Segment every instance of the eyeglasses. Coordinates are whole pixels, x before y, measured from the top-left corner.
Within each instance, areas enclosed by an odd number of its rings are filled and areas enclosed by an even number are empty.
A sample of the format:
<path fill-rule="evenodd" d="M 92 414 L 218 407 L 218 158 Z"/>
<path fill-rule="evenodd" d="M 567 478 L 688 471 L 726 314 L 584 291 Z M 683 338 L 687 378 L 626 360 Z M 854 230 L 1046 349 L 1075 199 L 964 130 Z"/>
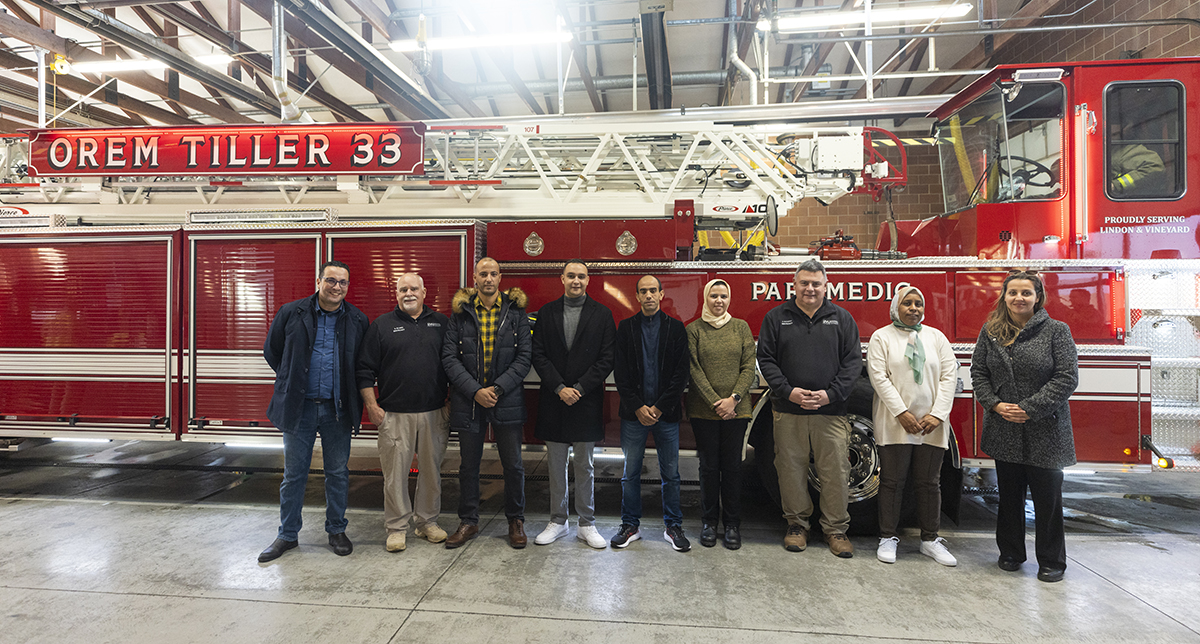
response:
<path fill-rule="evenodd" d="M 332 277 L 326 277 L 322 279 L 325 283 L 325 284 L 331 287 L 338 286 L 345 288 L 349 285 L 349 281 L 344 279 L 343 280 L 339 280 Z"/>
<path fill-rule="evenodd" d="M 1040 272 L 1036 269 L 1010 269 L 1008 272 L 1009 275 L 1018 275 L 1023 274 L 1033 276 L 1037 276 Z"/>

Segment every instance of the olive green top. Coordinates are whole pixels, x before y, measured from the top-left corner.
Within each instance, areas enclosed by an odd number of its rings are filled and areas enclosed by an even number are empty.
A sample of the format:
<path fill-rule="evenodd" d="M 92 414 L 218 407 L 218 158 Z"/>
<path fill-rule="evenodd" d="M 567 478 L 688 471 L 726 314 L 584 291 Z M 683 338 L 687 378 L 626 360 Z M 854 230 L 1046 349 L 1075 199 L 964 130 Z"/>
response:
<path fill-rule="evenodd" d="M 734 318 L 718 330 L 703 320 L 696 320 L 686 327 L 690 353 L 690 372 L 691 382 L 686 398 L 686 410 L 690 418 L 720 420 L 714 409 L 716 402 L 736 392 L 743 398 L 735 408 L 737 419 L 750 418 L 752 414 L 752 405 L 749 394 L 750 388 L 757 382 L 756 365 L 756 346 L 748 324 L 744 320 Z"/>

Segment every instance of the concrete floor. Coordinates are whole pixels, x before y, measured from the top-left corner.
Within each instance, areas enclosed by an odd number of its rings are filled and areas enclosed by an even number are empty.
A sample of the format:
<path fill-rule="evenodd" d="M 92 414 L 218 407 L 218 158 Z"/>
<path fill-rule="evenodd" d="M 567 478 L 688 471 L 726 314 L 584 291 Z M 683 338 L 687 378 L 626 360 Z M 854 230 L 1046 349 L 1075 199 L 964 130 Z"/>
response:
<path fill-rule="evenodd" d="M 858 553 L 852 560 L 836 559 L 820 543 L 797 555 L 781 548 L 782 521 L 755 486 L 746 489 L 743 549 L 699 548 L 685 554 L 673 552 L 658 530 L 659 496 L 647 485 L 643 540 L 622 551 L 594 551 L 573 537 L 516 552 L 506 545 L 500 481 L 485 481 L 482 537 L 455 551 L 411 537 L 406 552 L 391 554 L 383 549 L 382 478 L 367 473 L 353 476 L 348 534 L 355 544 L 353 556 L 336 557 L 325 543 L 321 478 L 312 476 L 300 548 L 269 564 L 258 564 L 255 555 L 273 539 L 277 525 L 280 454 L 212 445 L 131 442 L 103 445 L 49 444 L 0 457 L 0 642 L 556 642 L 720 641 L 725 642 L 1200 642 L 1200 472 L 1069 475 L 1066 490 L 1069 567 L 1064 583 L 1041 584 L 1032 563 L 1016 574 L 995 567 L 994 504 L 984 497 L 965 497 L 960 525 L 945 524 L 943 532 L 960 564 L 947 569 L 918 554 L 915 532 L 905 535 L 896 565 L 880 564 L 874 557 L 874 538 L 854 537 Z M 619 483 L 597 484 L 598 528 L 610 537 L 619 525 Z M 527 485 L 530 539 L 547 521 L 546 483 L 532 479 Z M 685 527 L 695 543 L 699 529 L 698 489 L 684 486 Z M 442 526 L 456 527 L 457 481 L 446 480 Z M 529 475 L 544 474 L 543 453 L 526 454 Z M 619 476 L 620 461 L 600 461 L 600 476 Z M 351 468 L 371 469 L 371 458 L 356 455 Z M 687 459 L 683 478 L 695 479 L 695 459 Z M 499 473 L 498 462 L 488 461 L 484 473 Z M 450 452 L 446 468 L 457 467 L 457 452 Z"/>

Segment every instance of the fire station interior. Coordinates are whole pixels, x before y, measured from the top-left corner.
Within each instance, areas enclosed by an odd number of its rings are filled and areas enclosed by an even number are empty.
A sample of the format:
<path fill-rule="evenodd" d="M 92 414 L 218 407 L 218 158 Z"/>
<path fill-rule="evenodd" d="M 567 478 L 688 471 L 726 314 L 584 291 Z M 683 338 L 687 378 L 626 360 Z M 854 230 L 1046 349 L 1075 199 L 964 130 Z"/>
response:
<path fill-rule="evenodd" d="M 1194 3 L 1111 0 L 474 0 L 0 0 L 0 552 L 0 642 L 630 642 L 715 639 L 732 642 L 1200 642 L 1200 145 L 1200 13 Z M 425 279 L 428 306 L 445 313 L 483 255 L 500 260 L 503 285 L 525 291 L 531 313 L 564 294 L 559 269 L 573 257 L 591 262 L 589 295 L 622 319 L 638 313 L 634 285 L 646 273 L 661 278 L 664 311 L 686 323 L 701 319 L 703 284 L 721 278 L 731 289 L 730 314 L 746 319 L 756 337 L 764 314 L 793 296 L 795 267 L 813 257 L 829 268 L 831 299 L 855 316 L 863 341 L 887 324 L 891 294 L 906 283 L 927 295 L 926 324 L 944 331 L 960 365 L 942 481 L 941 533 L 958 564 L 944 567 L 922 553 L 912 491 L 906 491 L 896 563 L 877 560 L 879 466 L 865 376 L 852 410 L 850 558 L 835 557 L 815 534 L 803 552 L 785 550 L 768 392 L 762 379 L 751 389 L 755 412 L 743 444 L 740 548 L 702 547 L 699 457 L 688 420 L 680 427 L 681 508 L 691 551 L 677 553 L 662 535 L 660 473 L 651 443 L 642 468 L 642 539 L 626 548 L 592 548 L 571 534 L 545 546 L 531 543 L 550 518 L 548 456 L 529 419 L 523 434 L 526 548 L 509 547 L 503 471 L 494 445 L 483 449 L 479 537 L 454 550 L 409 533 L 406 550 L 388 552 L 377 427 L 367 421 L 351 443 L 347 557 L 327 546 L 321 443 L 309 472 L 298 548 L 264 564 L 256 558 L 278 531 L 284 444 L 265 414 L 276 381 L 262 348 L 275 311 L 313 293 L 312 272 L 328 258 L 351 265 L 348 300 L 373 319 L 396 307 L 395 276 L 413 270 Z M 1062 498 L 1069 567 L 1061 584 L 1038 581 L 1033 501 L 1025 506 L 1030 561 L 1014 573 L 997 567 L 998 486 L 969 372 L 975 341 L 1010 268 L 1036 270 L 1045 284 L 1047 313 L 1068 324 L 1078 348 L 1079 383 L 1070 403 L 1078 464 L 1065 469 Z M 605 386 L 605 436 L 594 451 L 596 528 L 608 540 L 621 526 L 623 458 L 613 378 Z M 441 528 L 458 527 L 460 448 L 453 433 L 441 473 Z M 540 383 L 535 371 L 525 382 L 526 403 L 535 409 Z"/>

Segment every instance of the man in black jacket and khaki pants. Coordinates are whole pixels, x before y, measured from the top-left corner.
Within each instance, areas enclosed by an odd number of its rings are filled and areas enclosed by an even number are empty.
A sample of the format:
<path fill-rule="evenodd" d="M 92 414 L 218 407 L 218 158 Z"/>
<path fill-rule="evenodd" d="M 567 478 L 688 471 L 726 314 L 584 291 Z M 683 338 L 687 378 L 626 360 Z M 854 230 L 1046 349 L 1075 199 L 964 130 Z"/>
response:
<path fill-rule="evenodd" d="M 757 354 L 760 371 L 768 384 L 772 397 L 777 471 L 784 516 L 789 525 L 784 541 L 785 549 L 796 552 L 806 549 L 813 504 L 806 485 L 811 453 L 821 484 L 821 523 L 831 552 L 841 558 L 853 557 L 853 546 L 846 535 L 850 520 L 848 512 L 848 451 L 850 427 L 847 418 L 847 399 L 861 373 L 862 356 L 858 328 L 848 311 L 826 300 L 827 278 L 823 265 L 815 259 L 799 265 L 794 277 L 796 297 L 767 313 L 761 326 Z"/>
<path fill-rule="evenodd" d="M 569 450 L 573 447 L 576 485 L 576 509 L 579 519 L 577 538 L 600 550 L 608 544 L 594 527 L 594 473 L 593 450 L 596 443 L 604 438 L 603 405 L 605 380 L 613 367 L 615 324 L 610 309 L 587 297 L 588 269 L 582 260 L 572 260 L 564 265 L 561 278 L 564 288 L 564 296 L 542 307 L 533 333 L 532 361 L 541 381 L 541 387 L 535 436 L 547 444 L 550 491 L 550 523 L 534 540 L 537 545 L 546 545 L 568 534 L 569 503 L 567 470 Z"/>
<path fill-rule="evenodd" d="M 384 479 L 384 519 L 387 536 L 385 547 L 390 553 L 405 550 L 408 525 L 415 518 L 415 534 L 433 543 L 443 542 L 448 535 L 437 523 L 441 505 L 441 465 L 449 437 L 447 400 L 448 380 L 441 359 L 442 346 L 449 322 L 447 316 L 424 305 L 427 293 L 422 277 L 414 273 L 404 273 L 396 279 L 397 308 L 375 319 L 367 330 L 358 358 L 357 381 L 368 417 L 378 428 L 378 448 Z M 418 475 L 414 499 L 409 496 L 409 474 L 415 452 L 418 458 Z"/>

